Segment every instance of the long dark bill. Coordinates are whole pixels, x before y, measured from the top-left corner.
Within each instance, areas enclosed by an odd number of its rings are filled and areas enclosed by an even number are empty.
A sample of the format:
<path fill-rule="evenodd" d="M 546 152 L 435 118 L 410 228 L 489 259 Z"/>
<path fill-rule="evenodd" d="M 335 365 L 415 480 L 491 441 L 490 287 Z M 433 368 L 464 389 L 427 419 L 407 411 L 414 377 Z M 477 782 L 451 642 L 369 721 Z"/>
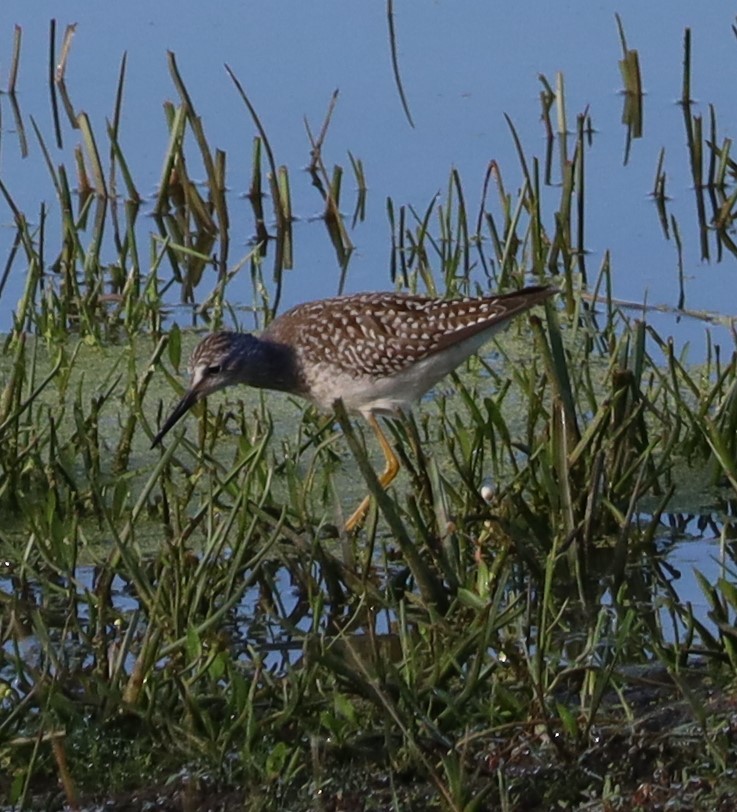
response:
<path fill-rule="evenodd" d="M 182 418 L 197 401 L 199 398 L 196 390 L 190 389 L 177 404 L 152 442 L 151 448 L 156 447 L 173 426 Z"/>

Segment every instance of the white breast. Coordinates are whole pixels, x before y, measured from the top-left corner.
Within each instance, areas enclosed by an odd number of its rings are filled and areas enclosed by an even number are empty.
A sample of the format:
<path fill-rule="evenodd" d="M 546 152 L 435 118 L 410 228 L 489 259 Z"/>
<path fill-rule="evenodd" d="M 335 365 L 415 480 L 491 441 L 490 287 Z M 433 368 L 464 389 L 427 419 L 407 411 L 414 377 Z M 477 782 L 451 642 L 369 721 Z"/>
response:
<path fill-rule="evenodd" d="M 359 373 L 351 374 L 326 362 L 321 362 L 310 367 L 307 380 L 311 393 L 310 399 L 321 409 L 327 411 L 331 409 L 334 401 L 340 396 L 348 412 L 363 414 L 376 413 L 392 414 L 401 411 L 406 411 L 439 381 L 487 342 L 503 325 L 495 325 L 488 330 L 415 363 L 400 373 L 385 377 L 372 377 Z"/>

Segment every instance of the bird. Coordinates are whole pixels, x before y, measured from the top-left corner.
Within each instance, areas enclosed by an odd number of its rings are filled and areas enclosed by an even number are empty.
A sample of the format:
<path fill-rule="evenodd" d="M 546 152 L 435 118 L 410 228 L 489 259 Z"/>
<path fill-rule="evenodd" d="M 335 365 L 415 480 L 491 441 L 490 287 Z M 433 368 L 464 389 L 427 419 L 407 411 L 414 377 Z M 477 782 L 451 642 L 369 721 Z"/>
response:
<path fill-rule="evenodd" d="M 189 361 L 190 385 L 153 439 L 152 448 L 160 444 L 163 438 L 197 401 L 216 391 L 235 384 L 280 391 L 304 398 L 328 413 L 339 398 L 349 414 L 363 416 L 375 434 L 385 459 L 385 468 L 378 481 L 386 489 L 399 472 L 399 462 L 378 421 L 378 417 L 396 417 L 410 409 L 432 387 L 474 353 L 514 317 L 547 300 L 559 291 L 553 286 L 529 286 L 515 292 L 477 297 L 444 298 L 399 292 L 373 292 L 344 295 L 298 304 L 273 320 L 259 336 L 245 332 L 223 331 L 207 334 L 194 349 Z M 367 495 L 344 525 L 349 533 L 362 522 L 371 501 Z"/>

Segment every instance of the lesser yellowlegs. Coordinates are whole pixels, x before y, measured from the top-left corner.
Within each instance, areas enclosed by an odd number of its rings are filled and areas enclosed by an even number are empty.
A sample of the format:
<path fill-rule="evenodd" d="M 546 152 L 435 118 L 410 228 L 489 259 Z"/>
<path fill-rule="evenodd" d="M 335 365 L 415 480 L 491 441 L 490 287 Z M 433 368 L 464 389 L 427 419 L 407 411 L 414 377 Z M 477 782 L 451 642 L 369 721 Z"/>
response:
<path fill-rule="evenodd" d="M 378 481 L 385 489 L 398 473 L 399 463 L 377 420 L 377 415 L 394 416 L 406 410 L 441 379 L 481 347 L 512 318 L 557 293 L 553 287 L 534 286 L 509 294 L 476 298 L 444 299 L 400 293 L 367 293 L 330 298 L 298 305 L 275 319 L 259 337 L 248 333 L 218 332 L 206 336 L 195 349 L 189 361 L 191 384 L 152 442 L 154 447 L 198 400 L 226 386 L 240 383 L 302 396 L 324 410 L 330 410 L 337 399 L 341 399 L 347 411 L 364 416 L 376 434 L 387 464 Z M 350 531 L 361 521 L 370 503 L 367 496 L 345 524 Z"/>

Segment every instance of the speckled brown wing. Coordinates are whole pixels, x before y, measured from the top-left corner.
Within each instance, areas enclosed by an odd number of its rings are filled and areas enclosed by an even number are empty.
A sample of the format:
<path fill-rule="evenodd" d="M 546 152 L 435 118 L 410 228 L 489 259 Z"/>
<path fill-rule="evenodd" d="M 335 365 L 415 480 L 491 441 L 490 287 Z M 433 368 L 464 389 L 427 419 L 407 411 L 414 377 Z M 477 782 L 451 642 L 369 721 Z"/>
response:
<path fill-rule="evenodd" d="M 553 295 L 555 288 L 531 287 L 515 293 L 493 297 L 447 300 L 407 294 L 385 293 L 367 293 L 334 298 L 297 306 L 276 319 L 263 335 L 264 339 L 292 345 L 303 363 L 329 363 L 339 369 L 355 375 L 384 376 L 393 375 L 430 356 L 494 326 L 501 326 L 514 316 Z"/>

